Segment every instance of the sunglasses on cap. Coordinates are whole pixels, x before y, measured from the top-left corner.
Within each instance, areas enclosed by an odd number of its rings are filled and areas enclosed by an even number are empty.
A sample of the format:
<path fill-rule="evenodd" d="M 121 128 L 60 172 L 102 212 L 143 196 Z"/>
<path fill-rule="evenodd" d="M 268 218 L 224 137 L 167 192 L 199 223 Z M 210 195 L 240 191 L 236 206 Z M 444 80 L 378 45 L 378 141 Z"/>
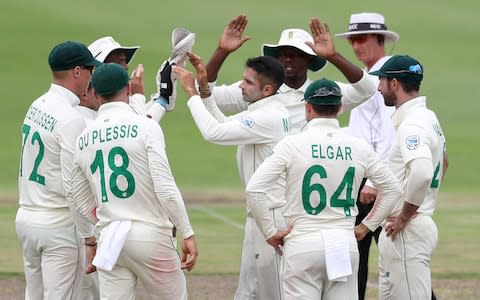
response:
<path fill-rule="evenodd" d="M 312 99 L 318 97 L 322 97 L 333 96 L 342 97 L 342 93 L 340 88 L 334 87 L 329 88 L 324 87 L 317 89 L 313 94 L 306 98 L 304 98 L 304 101 Z"/>
<path fill-rule="evenodd" d="M 92 66 L 79 66 L 80 69 L 84 69 L 89 71 L 91 75 L 93 73 L 94 67 Z"/>
<path fill-rule="evenodd" d="M 419 74 L 423 74 L 423 71 L 420 65 L 418 64 L 414 65 L 409 66 L 408 70 L 393 70 L 385 71 L 386 74 L 393 74 L 404 73 Z"/>

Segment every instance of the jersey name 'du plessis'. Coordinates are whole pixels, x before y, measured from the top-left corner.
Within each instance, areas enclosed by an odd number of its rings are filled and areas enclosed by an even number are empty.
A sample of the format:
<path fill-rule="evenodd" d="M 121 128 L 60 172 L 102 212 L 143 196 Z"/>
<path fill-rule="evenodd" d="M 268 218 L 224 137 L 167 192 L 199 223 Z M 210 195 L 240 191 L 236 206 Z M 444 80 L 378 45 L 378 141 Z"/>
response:
<path fill-rule="evenodd" d="M 117 125 L 110 127 L 88 131 L 79 137 L 78 142 L 80 151 L 87 147 L 91 144 L 108 142 L 114 140 L 120 139 L 133 138 L 137 137 L 138 133 L 138 124 L 130 125 L 124 125 Z"/>
<path fill-rule="evenodd" d="M 326 159 L 337 160 L 352 160 L 351 155 L 352 149 L 348 146 L 331 145 L 315 144 L 311 144 L 311 152 L 312 158 Z"/>

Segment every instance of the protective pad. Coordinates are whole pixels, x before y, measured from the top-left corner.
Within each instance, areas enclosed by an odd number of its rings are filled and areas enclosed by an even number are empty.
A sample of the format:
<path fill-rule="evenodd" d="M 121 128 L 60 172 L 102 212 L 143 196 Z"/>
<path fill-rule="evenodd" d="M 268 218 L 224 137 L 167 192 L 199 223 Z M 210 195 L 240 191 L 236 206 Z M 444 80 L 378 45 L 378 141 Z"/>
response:
<path fill-rule="evenodd" d="M 187 52 L 191 51 L 193 46 L 195 42 L 195 34 L 183 28 L 175 28 L 172 33 L 172 53 L 169 59 L 163 62 L 159 69 L 157 73 L 156 79 L 157 87 L 157 92 L 150 97 L 154 100 L 161 96 L 161 89 L 165 87 L 165 77 L 162 83 L 161 73 L 165 66 L 167 62 L 172 65 L 176 65 L 181 67 L 185 67 L 187 56 L 186 57 Z M 176 78 L 174 73 L 172 71 L 170 78 L 172 87 L 173 87 L 172 93 L 168 99 L 168 104 L 164 105 L 165 111 L 171 111 L 174 109 L 176 100 Z"/>
<path fill-rule="evenodd" d="M 176 28 L 172 33 L 172 46 L 173 50 L 170 58 L 170 62 L 176 64 L 177 66 L 184 67 L 185 65 L 187 52 L 191 51 L 193 46 L 195 42 L 195 33 L 191 33 L 191 32 L 185 29 L 181 28 Z"/>

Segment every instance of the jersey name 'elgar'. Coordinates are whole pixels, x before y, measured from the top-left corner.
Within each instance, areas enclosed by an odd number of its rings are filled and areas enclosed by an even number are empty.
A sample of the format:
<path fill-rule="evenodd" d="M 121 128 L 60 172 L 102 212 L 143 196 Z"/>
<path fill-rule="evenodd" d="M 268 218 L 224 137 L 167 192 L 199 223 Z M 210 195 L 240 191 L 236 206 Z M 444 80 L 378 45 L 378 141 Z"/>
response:
<path fill-rule="evenodd" d="M 351 155 L 351 147 L 347 146 L 334 145 L 312 144 L 311 147 L 311 152 L 312 158 L 328 159 L 337 160 L 352 160 Z"/>

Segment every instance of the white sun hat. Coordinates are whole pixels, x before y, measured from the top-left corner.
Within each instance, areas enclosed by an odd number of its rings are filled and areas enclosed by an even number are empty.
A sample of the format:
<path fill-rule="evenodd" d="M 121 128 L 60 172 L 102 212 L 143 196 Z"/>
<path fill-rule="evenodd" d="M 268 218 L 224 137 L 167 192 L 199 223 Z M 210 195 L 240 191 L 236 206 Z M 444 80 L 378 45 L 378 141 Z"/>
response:
<path fill-rule="evenodd" d="M 88 46 L 88 48 L 94 57 L 99 61 L 103 62 L 110 53 L 115 50 L 119 49 L 123 50 L 126 56 L 126 62 L 128 65 L 133 58 L 137 50 L 141 46 L 129 46 L 131 47 L 122 46 L 110 36 L 106 36 L 96 40 Z"/>
<path fill-rule="evenodd" d="M 399 40 L 399 35 L 392 31 L 387 30 L 385 23 L 385 19 L 383 15 L 377 13 L 373 13 L 363 12 L 364 13 L 353 14 L 351 15 L 348 30 L 349 31 L 335 35 L 338 37 L 347 38 L 353 35 L 368 34 L 376 34 L 385 35 L 385 42 L 395 42 Z"/>
<path fill-rule="evenodd" d="M 314 58 L 310 64 L 309 69 L 313 71 L 317 71 L 323 68 L 326 64 L 326 60 L 323 59 L 317 56 L 315 52 L 305 43 L 307 41 L 314 42 L 312 37 L 309 33 L 304 30 L 300 29 L 287 29 L 282 32 L 279 41 L 277 45 L 271 44 L 263 44 L 262 49 L 262 54 L 267 56 L 278 57 L 279 53 L 279 47 L 283 47 L 287 46 L 294 47 L 300 50 L 309 55 L 314 56 Z"/>

